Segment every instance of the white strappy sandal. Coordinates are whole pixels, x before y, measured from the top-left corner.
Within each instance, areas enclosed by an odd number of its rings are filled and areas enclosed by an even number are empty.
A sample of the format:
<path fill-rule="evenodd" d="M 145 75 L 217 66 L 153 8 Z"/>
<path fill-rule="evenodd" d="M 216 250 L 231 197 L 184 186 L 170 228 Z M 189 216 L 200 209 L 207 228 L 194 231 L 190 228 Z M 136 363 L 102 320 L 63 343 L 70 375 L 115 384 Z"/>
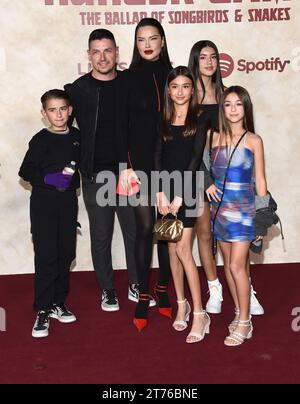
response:
<path fill-rule="evenodd" d="M 235 308 L 234 311 L 235 315 L 235 319 L 230 323 L 228 327 L 229 333 L 232 333 L 234 331 L 238 324 L 239 320 L 238 318 L 240 314 L 240 310 L 237 308 Z"/>
<path fill-rule="evenodd" d="M 173 328 L 177 331 L 182 331 L 186 329 L 187 327 L 187 322 L 189 321 L 189 317 L 191 312 L 191 308 L 189 303 L 186 298 L 183 300 L 177 300 L 177 303 L 180 304 L 186 304 L 186 309 L 185 313 L 184 318 L 183 320 L 177 320 L 173 322 Z"/>
<path fill-rule="evenodd" d="M 210 333 L 210 327 L 211 321 L 209 316 L 205 310 L 201 310 L 200 312 L 193 312 L 194 317 L 196 315 L 202 316 L 202 317 L 207 319 L 208 320 L 204 325 L 201 332 L 199 333 L 200 332 L 191 331 L 187 337 L 186 340 L 187 343 L 194 343 L 202 341 L 204 339 L 205 335 Z"/>
<path fill-rule="evenodd" d="M 248 320 L 239 320 L 237 325 L 234 331 L 231 332 L 229 336 L 228 335 L 223 343 L 227 346 L 238 346 L 242 344 L 246 340 L 252 338 L 253 332 L 253 328 L 251 320 L 251 315 Z M 238 326 L 245 327 L 249 327 L 249 332 L 244 335 L 239 332 L 235 331 Z"/>

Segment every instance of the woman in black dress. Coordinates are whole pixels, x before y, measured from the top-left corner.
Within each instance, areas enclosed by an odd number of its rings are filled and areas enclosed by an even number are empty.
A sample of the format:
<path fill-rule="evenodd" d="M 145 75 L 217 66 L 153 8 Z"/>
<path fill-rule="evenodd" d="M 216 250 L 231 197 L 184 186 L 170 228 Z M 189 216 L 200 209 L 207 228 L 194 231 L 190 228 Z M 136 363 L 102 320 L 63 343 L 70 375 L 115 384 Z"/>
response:
<path fill-rule="evenodd" d="M 148 309 L 150 297 L 149 292 L 149 271 L 152 257 L 153 241 L 153 228 L 155 220 L 155 200 L 151 205 L 151 196 L 150 176 L 154 168 L 154 154 L 158 136 L 158 126 L 163 106 L 163 92 L 167 76 L 171 67 L 164 30 L 157 20 L 150 18 L 143 18 L 136 27 L 133 55 L 130 67 L 127 72 L 126 89 L 128 95 L 123 116 L 123 127 L 121 132 L 123 145 L 121 149 L 127 153 L 121 157 L 121 161 L 127 161 L 128 169 L 123 171 L 121 177 L 125 183 L 130 184 L 132 179 L 140 180 L 140 203 L 134 208 L 137 228 L 136 241 L 136 261 L 139 285 L 139 299 L 135 313 L 134 324 L 140 332 L 148 323 Z M 159 309 L 162 315 L 171 316 L 171 307 L 167 296 L 168 274 L 168 256 L 163 260 L 167 268 L 160 268 L 159 282 L 156 288 L 156 294 L 159 299 Z M 162 250 L 167 254 L 167 249 Z"/>
<path fill-rule="evenodd" d="M 190 52 L 189 63 L 188 65 L 192 72 L 196 80 L 198 100 L 201 110 L 208 114 L 210 122 L 210 127 L 214 129 L 217 127 L 218 115 L 218 103 L 225 88 L 222 81 L 219 60 L 219 53 L 216 46 L 213 42 L 206 40 L 195 42 Z M 210 296 L 205 309 L 210 313 L 220 313 L 222 300 L 222 286 L 218 279 L 217 274 L 216 264 L 212 254 L 211 243 L 210 204 L 205 192 L 204 195 L 203 213 L 198 218 L 196 224 L 196 230 L 199 254 L 208 282 Z"/>
<path fill-rule="evenodd" d="M 164 171 L 177 176 L 174 182 L 163 181 L 157 196 L 159 213 L 164 215 L 170 214 L 175 215 L 183 222 L 184 228 L 181 240 L 175 243 L 169 242 L 169 250 L 171 267 L 178 305 L 177 315 L 173 324 L 174 330 L 181 331 L 187 328 L 187 322 L 190 316 L 191 308 L 184 294 L 184 274 L 186 275 L 193 302 L 193 322 L 191 330 L 186 340 L 187 343 L 199 342 L 204 338 L 205 333 L 209 333 L 210 319 L 202 306 L 199 274 L 192 253 L 192 245 L 193 229 L 198 214 L 197 203 L 198 197 L 196 187 L 197 182 L 195 176 L 202 160 L 203 151 L 205 146 L 208 123 L 204 113 L 199 112 L 194 80 L 191 71 L 182 65 L 170 71 L 166 85 L 164 114 L 156 154 L 156 167 L 158 171 Z"/>

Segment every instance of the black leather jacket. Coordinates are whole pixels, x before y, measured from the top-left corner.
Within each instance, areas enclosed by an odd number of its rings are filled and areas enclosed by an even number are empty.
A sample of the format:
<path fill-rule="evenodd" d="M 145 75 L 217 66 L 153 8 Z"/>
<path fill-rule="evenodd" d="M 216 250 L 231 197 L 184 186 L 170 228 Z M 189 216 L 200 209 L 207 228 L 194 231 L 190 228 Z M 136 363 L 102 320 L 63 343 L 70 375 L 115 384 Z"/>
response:
<path fill-rule="evenodd" d="M 100 96 L 101 88 L 97 89 L 93 84 L 91 78 L 91 72 L 77 79 L 72 84 L 68 84 L 64 86 L 65 89 L 70 98 L 71 104 L 73 107 L 73 112 L 68 123 L 71 127 L 75 117 L 81 134 L 81 145 L 80 168 L 81 174 L 88 179 L 93 180 L 93 168 L 94 156 L 95 138 L 97 127 L 98 112 L 100 104 Z M 123 89 L 123 72 L 118 71 L 116 88 L 116 104 L 115 119 L 116 129 L 115 131 L 116 135 L 121 132 L 118 126 L 120 121 L 119 116 L 122 104 L 124 102 L 123 97 L 124 92 Z M 122 151 L 118 150 L 118 155 L 120 155 Z"/>
<path fill-rule="evenodd" d="M 262 199 L 266 197 L 260 197 L 256 196 L 256 212 L 254 220 L 255 234 L 257 236 L 263 236 L 267 235 L 267 231 L 269 227 L 278 223 L 280 220 L 278 216 L 275 212 L 277 209 L 277 204 L 273 198 L 269 191 L 268 192 L 265 206 L 263 203 L 258 206 L 257 200 Z"/>

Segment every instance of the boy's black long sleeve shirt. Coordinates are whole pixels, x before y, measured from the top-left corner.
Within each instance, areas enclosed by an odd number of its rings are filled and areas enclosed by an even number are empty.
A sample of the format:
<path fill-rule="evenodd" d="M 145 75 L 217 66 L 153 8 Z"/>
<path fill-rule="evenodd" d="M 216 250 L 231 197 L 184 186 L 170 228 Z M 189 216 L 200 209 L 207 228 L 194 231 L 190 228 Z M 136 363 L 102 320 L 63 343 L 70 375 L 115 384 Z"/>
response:
<path fill-rule="evenodd" d="M 71 127 L 68 134 L 53 133 L 47 129 L 43 129 L 35 135 L 33 137 L 29 143 L 29 147 L 19 171 L 19 176 L 26 181 L 30 182 L 33 187 L 40 187 L 54 190 L 57 189 L 53 186 L 45 184 L 44 179 L 46 174 L 58 172 L 62 172 L 65 166 L 69 164 L 73 160 L 76 164 L 76 169 L 79 165 L 80 151 L 80 140 L 79 131 L 75 128 Z M 74 190 L 80 186 L 80 179 L 77 169 L 67 190 Z"/>

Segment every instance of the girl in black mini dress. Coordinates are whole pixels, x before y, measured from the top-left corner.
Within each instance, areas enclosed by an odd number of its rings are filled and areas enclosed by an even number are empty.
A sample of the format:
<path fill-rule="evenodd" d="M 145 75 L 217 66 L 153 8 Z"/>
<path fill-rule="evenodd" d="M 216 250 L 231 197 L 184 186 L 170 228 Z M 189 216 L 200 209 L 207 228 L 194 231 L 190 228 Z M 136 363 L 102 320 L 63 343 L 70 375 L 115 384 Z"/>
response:
<path fill-rule="evenodd" d="M 184 227 L 182 239 L 175 243 L 169 243 L 169 252 L 172 275 L 175 288 L 178 306 L 177 314 L 173 326 L 176 331 L 182 331 L 187 328 L 191 307 L 184 294 L 184 274 L 186 275 L 192 298 L 193 308 L 193 321 L 191 330 L 186 339 L 187 344 L 201 341 L 209 331 L 210 319 L 202 305 L 201 296 L 200 281 L 197 269 L 192 253 L 192 242 L 193 230 L 197 217 L 198 210 L 197 206 L 196 173 L 200 166 L 205 145 L 208 126 L 208 122 L 204 113 L 199 112 L 193 76 L 189 69 L 183 66 L 179 66 L 171 71 L 168 76 L 165 91 L 164 112 L 161 127 L 161 132 L 158 142 L 155 157 L 156 170 L 160 172 L 164 171 L 172 175 L 175 180 L 168 181 L 167 179 L 162 179 L 157 196 L 158 213 L 162 215 L 170 214 L 175 215 L 183 221 Z"/>

